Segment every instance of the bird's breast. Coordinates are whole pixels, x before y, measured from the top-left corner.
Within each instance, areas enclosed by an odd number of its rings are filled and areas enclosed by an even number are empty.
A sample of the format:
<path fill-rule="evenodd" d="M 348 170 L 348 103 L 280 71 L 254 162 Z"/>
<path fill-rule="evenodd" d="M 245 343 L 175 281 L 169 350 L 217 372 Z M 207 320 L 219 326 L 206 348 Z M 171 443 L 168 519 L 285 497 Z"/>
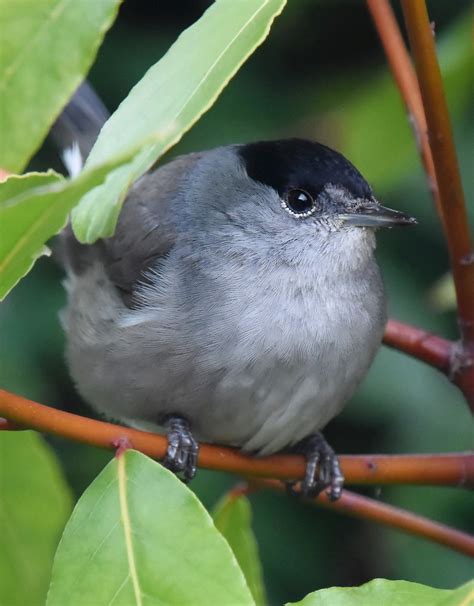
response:
<path fill-rule="evenodd" d="M 220 313 L 213 314 L 215 339 L 201 350 L 198 373 L 218 375 L 207 412 L 213 420 L 202 424 L 205 438 L 216 442 L 232 443 L 253 451 L 274 452 L 321 428 L 340 411 L 366 373 L 380 344 L 385 320 L 385 299 L 376 265 L 371 271 L 370 288 L 358 279 L 352 283 L 322 285 L 320 280 L 306 281 L 292 277 L 291 281 L 260 280 L 258 294 L 249 298 L 249 286 L 219 303 L 225 327 L 220 335 Z M 200 414 L 199 425 L 206 414 Z"/>

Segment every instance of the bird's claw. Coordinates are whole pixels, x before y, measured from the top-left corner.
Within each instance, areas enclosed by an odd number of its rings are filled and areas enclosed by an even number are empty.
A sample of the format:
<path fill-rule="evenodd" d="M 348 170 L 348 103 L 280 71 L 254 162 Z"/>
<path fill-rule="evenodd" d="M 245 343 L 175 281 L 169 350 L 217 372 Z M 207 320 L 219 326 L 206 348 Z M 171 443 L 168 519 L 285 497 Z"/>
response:
<path fill-rule="evenodd" d="M 300 491 L 295 490 L 296 482 L 287 482 L 286 487 L 289 494 L 310 498 L 318 496 L 321 492 L 327 488 L 327 495 L 331 501 L 335 501 L 340 498 L 344 482 L 344 478 L 341 472 L 337 457 L 332 449 L 320 433 L 316 433 L 305 439 L 298 447 L 298 451 L 305 455 L 306 459 L 306 469 L 305 476 L 300 485 Z"/>
<path fill-rule="evenodd" d="M 169 416 L 164 423 L 167 430 L 168 447 L 166 455 L 162 463 L 165 467 L 177 474 L 182 474 L 183 481 L 187 483 L 194 478 L 197 468 L 197 459 L 199 450 L 199 446 L 191 432 L 189 424 L 187 420 L 178 416 Z"/>

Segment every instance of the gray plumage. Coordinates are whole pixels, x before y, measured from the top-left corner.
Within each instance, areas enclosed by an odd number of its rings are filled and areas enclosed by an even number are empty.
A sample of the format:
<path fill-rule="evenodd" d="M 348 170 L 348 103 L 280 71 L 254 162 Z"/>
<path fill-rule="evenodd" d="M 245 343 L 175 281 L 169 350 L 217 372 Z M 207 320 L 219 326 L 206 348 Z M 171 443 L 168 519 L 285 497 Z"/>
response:
<path fill-rule="evenodd" d="M 271 453 L 293 444 L 320 429 L 343 408 L 366 373 L 380 345 L 386 319 L 386 298 L 374 254 L 376 218 L 384 213 L 360 175 L 341 155 L 316 144 L 296 141 L 226 147 L 181 157 L 138 180 L 125 201 L 114 237 L 89 246 L 79 245 L 69 229 L 64 236 L 68 305 L 62 317 L 67 337 L 67 357 L 73 378 L 84 398 L 105 415 L 140 427 L 156 427 L 168 413 L 185 416 L 198 439 L 237 446 L 252 452 Z M 275 166 L 265 167 L 258 161 L 265 148 L 288 152 L 285 162 L 298 164 L 298 170 L 288 170 L 290 187 L 301 187 L 306 193 L 318 181 L 313 197 L 318 211 L 304 219 L 289 210 L 280 170 L 273 188 L 262 175 Z M 407 222 L 405 216 L 389 210 L 393 222 Z M 355 225 L 353 216 L 364 218 Z"/>
<path fill-rule="evenodd" d="M 273 452 L 298 441 L 322 427 L 339 412 L 366 373 L 381 341 L 385 319 L 385 299 L 379 272 L 373 256 L 374 231 L 355 227 L 338 229 L 334 222 L 319 226 L 296 220 L 283 210 L 278 194 L 267 186 L 250 181 L 232 146 L 176 161 L 137 182 L 128 197 L 114 237 L 87 250 L 88 265 L 68 276 L 69 305 L 63 322 L 68 336 L 68 359 L 73 377 L 86 400 L 106 415 L 127 421 L 157 423 L 162 413 L 182 413 L 202 440 L 236 445 L 259 452 Z M 81 265 L 80 257 L 70 259 L 71 267 Z"/>

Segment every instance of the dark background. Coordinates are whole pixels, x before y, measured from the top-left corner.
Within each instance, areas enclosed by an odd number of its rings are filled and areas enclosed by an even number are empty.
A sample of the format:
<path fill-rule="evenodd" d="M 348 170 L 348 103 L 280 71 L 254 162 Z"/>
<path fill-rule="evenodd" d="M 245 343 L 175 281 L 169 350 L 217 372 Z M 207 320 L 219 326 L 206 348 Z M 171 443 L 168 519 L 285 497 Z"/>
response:
<path fill-rule="evenodd" d="M 446 250 L 400 99 L 387 71 L 385 60 L 363 1 L 291 1 L 266 40 L 231 82 L 215 105 L 169 155 L 230 143 L 289 136 L 308 136 L 336 148 L 349 157 L 370 181 L 383 204 L 410 212 L 420 220 L 417 228 L 380 234 L 378 252 L 389 295 L 391 315 L 453 338 L 457 335 L 454 311 L 440 311 L 429 296 L 434 283 L 448 270 Z M 360 584 L 374 577 L 399 578 L 449 588 L 466 581 L 472 574 L 472 564 L 468 558 L 405 534 L 301 504 L 282 495 L 259 493 L 252 495 L 254 526 L 262 557 L 270 604 L 299 599 L 310 591 L 327 586 Z M 339 453 L 396 453 L 464 450 L 472 447 L 473 428 L 471 416 L 460 394 L 438 372 L 385 347 L 349 407 L 327 427 L 326 436 Z M 70 382 L 63 358 L 63 337 L 57 315 L 66 300 L 61 286 L 62 272 L 50 259 L 41 259 L 0 308 L 1 354 L 0 385 L 37 401 L 93 416 Z M 182 30 L 198 18 L 210 2 L 126 0 L 116 23 L 106 38 L 89 78 L 112 111 L 132 86 L 166 50 Z M 473 132 L 472 97 L 472 58 L 470 54 L 468 2 L 439 0 L 427 2 L 435 24 L 462 171 L 468 200 L 473 190 L 469 150 Z M 464 529 L 472 528 L 472 496 L 462 490 L 424 487 L 383 487 L 360 489 L 371 496 Z M 47 438 L 58 453 L 75 494 L 79 496 L 110 457 L 108 453 L 58 439 Z M 201 470 L 191 486 L 208 507 L 238 478 Z M 54 149 L 48 141 L 33 161 L 32 168 L 62 167 Z"/>

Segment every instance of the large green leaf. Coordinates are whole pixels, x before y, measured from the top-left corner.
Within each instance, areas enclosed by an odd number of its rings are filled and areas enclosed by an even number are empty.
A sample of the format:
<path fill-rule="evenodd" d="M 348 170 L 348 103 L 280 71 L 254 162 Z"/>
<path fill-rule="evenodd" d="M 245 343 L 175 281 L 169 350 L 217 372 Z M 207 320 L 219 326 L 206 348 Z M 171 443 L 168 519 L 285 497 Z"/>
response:
<path fill-rule="evenodd" d="M 71 508 L 71 498 L 55 458 L 38 435 L 32 432 L 12 432 L 2 431 L 0 435 L 0 525 L 1 529 L 0 552 L 0 604 L 7 606 L 35 606 L 44 604 L 50 576 L 54 553 Z"/>
<path fill-rule="evenodd" d="M 286 0 L 217 0 L 192 27 L 184 31 L 162 59 L 150 69 L 104 126 L 87 162 L 87 166 L 91 167 L 108 160 L 109 156 L 142 144 L 142 149 L 133 163 L 116 171 L 108 182 L 87 195 L 73 212 L 73 227 L 78 239 L 84 242 L 93 242 L 98 238 L 112 235 L 120 206 L 129 184 L 152 166 L 161 155 L 179 140 L 182 136 L 212 105 L 234 74 L 267 35 L 273 20 L 282 10 Z M 143 145 L 152 133 L 156 135 L 157 143 Z"/>
<path fill-rule="evenodd" d="M 66 180 L 52 171 L 45 173 L 32 173 L 21 176 L 11 176 L 4 183 L 0 183 L 0 223 L 1 227 L 0 250 L 0 300 L 2 300 L 15 285 L 31 268 L 38 257 L 50 253 L 45 244 L 49 238 L 60 231 L 66 223 L 69 212 L 86 192 L 104 181 L 112 169 L 127 162 L 134 155 L 135 149 L 127 157 L 115 158 L 113 162 L 84 172 L 75 180 Z"/>
<path fill-rule="evenodd" d="M 115 18 L 120 0 L 89 1 L 85 0 L 0 0 L 1 43 L 0 64 L 1 127 L 0 150 L 0 167 L 11 172 L 21 172 L 46 135 L 50 126 L 66 101 L 80 83 L 90 67 L 105 33 Z"/>
<path fill-rule="evenodd" d="M 251 505 L 249 501 L 244 495 L 236 496 L 231 493 L 223 498 L 216 506 L 213 512 L 213 516 L 216 527 L 226 539 L 231 547 L 238 562 L 244 574 L 257 606 L 263 606 L 266 602 L 262 568 L 258 552 L 258 546 L 251 527 L 252 517 Z"/>
<path fill-rule="evenodd" d="M 228 544 L 214 526 L 211 518 L 194 494 L 173 474 L 141 453 L 128 451 L 123 455 L 110 462 L 80 499 L 66 528 L 55 558 L 52 579 L 47 602 L 48 606 L 63 606 L 67 604 L 90 606 L 110 605 L 171 606 L 220 604 L 237 606 L 254 604 L 243 575 Z"/>
<path fill-rule="evenodd" d="M 432 587 L 406 581 L 394 581 L 383 579 L 375 579 L 359 587 L 334 587 L 317 591 L 307 595 L 302 601 L 292 604 L 300 606 L 428 606 L 474 606 L 474 581 L 454 590 L 437 589 Z"/>

